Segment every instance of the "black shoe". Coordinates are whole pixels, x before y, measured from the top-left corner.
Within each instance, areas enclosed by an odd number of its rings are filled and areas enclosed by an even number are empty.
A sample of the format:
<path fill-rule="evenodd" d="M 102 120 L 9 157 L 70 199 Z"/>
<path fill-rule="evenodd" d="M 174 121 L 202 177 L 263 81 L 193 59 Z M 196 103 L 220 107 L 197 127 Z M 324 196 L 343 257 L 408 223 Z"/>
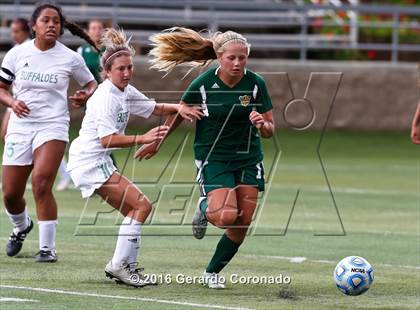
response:
<path fill-rule="evenodd" d="M 9 239 L 6 245 L 6 254 L 11 257 L 17 255 L 20 251 L 22 247 L 24 241 L 26 237 L 32 229 L 33 227 L 33 222 L 30 218 L 29 220 L 30 220 L 29 226 L 23 231 L 16 234 L 15 235 L 14 229 L 12 232 L 9 237 Z"/>
<path fill-rule="evenodd" d="M 38 262 L 56 262 L 57 260 L 57 255 L 55 250 L 41 250 L 36 254 L 35 258 L 35 261 Z"/>

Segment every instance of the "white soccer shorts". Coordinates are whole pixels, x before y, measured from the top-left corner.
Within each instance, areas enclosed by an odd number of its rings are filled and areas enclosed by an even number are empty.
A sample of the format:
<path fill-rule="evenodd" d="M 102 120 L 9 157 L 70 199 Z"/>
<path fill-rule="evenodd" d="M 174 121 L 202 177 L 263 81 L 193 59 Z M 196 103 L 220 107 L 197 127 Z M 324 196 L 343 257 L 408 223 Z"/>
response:
<path fill-rule="evenodd" d="M 100 188 L 111 176 L 117 169 L 113 164 L 112 160 L 108 155 L 107 157 L 90 164 L 86 164 L 69 170 L 69 172 L 74 184 L 81 192 L 83 198 L 87 198 L 93 195 L 96 189 Z"/>
<path fill-rule="evenodd" d="M 33 161 L 33 154 L 36 149 L 47 142 L 54 140 L 63 141 L 67 143 L 69 142 L 68 130 L 68 126 L 53 126 L 35 130 L 19 130 L 21 131 L 13 130 L 9 125 L 5 140 L 3 155 L 2 165 L 7 166 L 23 166 L 32 165 Z"/>

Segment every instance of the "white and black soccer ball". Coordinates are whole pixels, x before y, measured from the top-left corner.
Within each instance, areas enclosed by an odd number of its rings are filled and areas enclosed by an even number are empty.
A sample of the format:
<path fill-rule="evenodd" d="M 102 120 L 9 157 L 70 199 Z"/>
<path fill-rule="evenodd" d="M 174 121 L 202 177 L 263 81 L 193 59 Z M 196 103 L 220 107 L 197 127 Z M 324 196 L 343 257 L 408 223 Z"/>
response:
<path fill-rule="evenodd" d="M 373 282 L 374 278 L 374 274 L 373 269 L 369 262 L 363 258 L 358 256 L 348 256 L 341 260 L 336 266 L 334 270 L 333 276 L 337 287 L 342 293 L 353 296 L 363 294 L 369 289 Z"/>

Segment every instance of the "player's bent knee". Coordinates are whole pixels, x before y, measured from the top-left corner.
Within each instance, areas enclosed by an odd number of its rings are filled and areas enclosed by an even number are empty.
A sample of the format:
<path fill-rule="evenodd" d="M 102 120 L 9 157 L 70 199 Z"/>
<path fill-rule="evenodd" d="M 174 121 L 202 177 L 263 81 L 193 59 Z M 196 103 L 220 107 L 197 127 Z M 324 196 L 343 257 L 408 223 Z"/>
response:
<path fill-rule="evenodd" d="M 48 194 L 52 192 L 52 187 L 53 183 L 48 177 L 42 176 L 33 176 L 32 179 L 32 190 L 35 198 L 43 197 Z"/>
<path fill-rule="evenodd" d="M 23 198 L 21 195 L 17 195 L 17 194 L 11 191 L 4 191 L 3 196 L 3 201 L 5 206 L 7 207 L 11 207 L 22 202 Z"/>

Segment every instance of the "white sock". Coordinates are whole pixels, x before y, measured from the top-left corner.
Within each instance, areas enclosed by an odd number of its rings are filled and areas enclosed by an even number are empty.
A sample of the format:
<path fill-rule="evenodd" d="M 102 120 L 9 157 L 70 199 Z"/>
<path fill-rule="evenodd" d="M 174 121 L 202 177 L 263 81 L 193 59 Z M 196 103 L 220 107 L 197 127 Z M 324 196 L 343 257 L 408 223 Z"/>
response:
<path fill-rule="evenodd" d="M 13 214 L 9 213 L 5 208 L 6 213 L 11 221 L 15 227 L 14 232 L 17 233 L 23 231 L 28 227 L 30 223 L 30 219 L 28 216 L 26 206 L 24 210 L 22 213 L 17 214 Z"/>
<path fill-rule="evenodd" d="M 40 250 L 55 250 L 55 240 L 56 232 L 57 220 L 49 220 L 47 221 L 38 221 L 39 229 L 39 246 Z"/>
<path fill-rule="evenodd" d="M 67 171 L 67 165 L 65 159 L 63 158 L 60 164 L 58 173 L 59 175 L 60 180 L 66 180 L 70 178 L 70 176 L 68 172 Z"/>
<path fill-rule="evenodd" d="M 129 217 L 125 217 L 121 225 L 120 224 L 119 234 L 113 258 L 112 259 L 112 265 L 115 267 L 119 267 L 123 265 L 132 263 L 136 262 L 140 245 L 142 223 L 136 220 Z"/>
<path fill-rule="evenodd" d="M 137 258 L 139 254 L 141 243 L 141 237 L 142 227 L 142 223 L 135 220 L 132 221 L 134 221 L 138 224 L 136 224 L 137 238 L 137 243 L 135 247 L 132 247 L 131 251 L 128 258 L 127 263 L 131 266 L 135 266 L 136 261 L 137 263 Z"/>

